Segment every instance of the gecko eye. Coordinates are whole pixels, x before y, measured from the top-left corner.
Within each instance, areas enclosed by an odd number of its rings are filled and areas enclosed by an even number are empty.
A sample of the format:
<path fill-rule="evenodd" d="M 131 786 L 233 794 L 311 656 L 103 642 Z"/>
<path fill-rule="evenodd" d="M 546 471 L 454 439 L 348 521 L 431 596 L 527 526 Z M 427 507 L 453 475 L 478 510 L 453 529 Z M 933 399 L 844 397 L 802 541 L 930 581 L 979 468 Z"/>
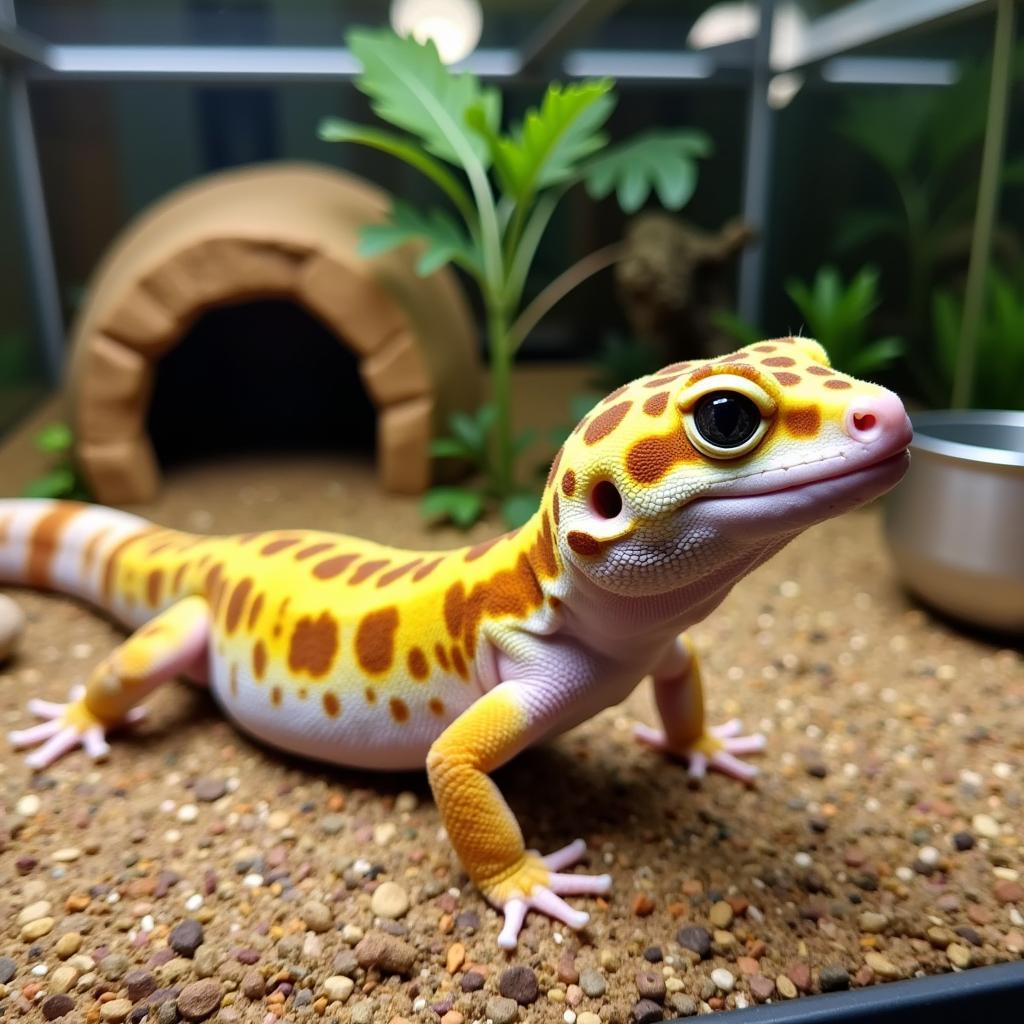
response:
<path fill-rule="evenodd" d="M 619 514 L 623 506 L 621 494 L 613 483 L 608 480 L 602 480 L 595 485 L 591 493 L 591 503 L 594 510 L 602 519 L 613 519 Z"/>
<path fill-rule="evenodd" d="M 714 458 L 735 458 L 750 452 L 768 428 L 757 405 L 748 397 L 741 393 L 723 390 L 711 392 L 700 399 L 686 420 L 687 432 L 692 443 L 704 454 Z"/>

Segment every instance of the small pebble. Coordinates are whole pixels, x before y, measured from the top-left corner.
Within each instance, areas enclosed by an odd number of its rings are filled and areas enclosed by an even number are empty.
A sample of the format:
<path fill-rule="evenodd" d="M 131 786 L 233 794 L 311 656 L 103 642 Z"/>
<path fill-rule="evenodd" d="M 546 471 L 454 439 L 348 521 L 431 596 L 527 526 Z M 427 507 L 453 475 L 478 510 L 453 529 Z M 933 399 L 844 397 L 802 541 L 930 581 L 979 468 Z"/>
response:
<path fill-rule="evenodd" d="M 129 1000 L 133 1003 L 138 1002 L 148 996 L 158 988 L 157 981 L 153 974 L 144 970 L 136 970 L 128 973 L 124 978 L 124 982 Z"/>
<path fill-rule="evenodd" d="M 242 993 L 248 998 L 254 1000 L 262 999 L 265 993 L 265 980 L 261 972 L 254 970 L 250 970 L 245 973 L 242 979 L 241 986 Z"/>
<path fill-rule="evenodd" d="M 822 992 L 842 991 L 848 989 L 850 984 L 850 977 L 846 968 L 837 964 L 829 964 L 822 967 L 819 974 L 819 982 Z"/>
<path fill-rule="evenodd" d="M 336 975 L 327 978 L 323 984 L 324 993 L 331 1002 L 343 1002 L 347 1000 L 351 994 L 354 988 L 354 983 L 352 979 L 341 975 Z"/>
<path fill-rule="evenodd" d="M 510 1024 L 518 1018 L 519 1008 L 514 999 L 498 996 L 487 999 L 486 1007 L 486 1016 L 492 1020 L 494 1024 Z"/>
<path fill-rule="evenodd" d="M 80 933 L 72 931 L 64 934 L 59 937 L 54 945 L 54 952 L 61 960 L 65 960 L 77 953 L 81 947 L 83 939 Z"/>
<path fill-rule="evenodd" d="M 21 926 L 42 918 L 49 915 L 53 905 L 48 901 L 42 900 L 28 905 L 21 910 L 17 917 L 16 921 L 17 925 Z"/>
<path fill-rule="evenodd" d="M 652 970 L 636 972 L 636 986 L 641 999 L 648 999 L 660 1003 L 664 1001 L 666 996 L 666 984 L 664 975 L 660 971 Z"/>
<path fill-rule="evenodd" d="M 709 913 L 709 920 L 716 928 L 723 929 L 728 929 L 732 923 L 734 918 L 734 912 L 730 904 L 723 900 L 713 904 Z"/>
<path fill-rule="evenodd" d="M 779 974 L 775 980 L 775 986 L 782 997 L 788 999 L 792 999 L 797 997 L 797 988 L 789 978 L 784 974 Z"/>
<path fill-rule="evenodd" d="M 44 1018 L 49 1021 L 57 1020 L 74 1010 L 76 1004 L 74 999 L 65 994 L 54 994 L 49 996 L 42 1002 L 41 1009 Z"/>
<path fill-rule="evenodd" d="M 417 955 L 415 947 L 400 939 L 380 932 L 371 932 L 364 937 L 354 949 L 360 966 L 367 968 L 373 966 L 379 967 L 385 972 L 406 976 L 411 973 Z"/>
<path fill-rule="evenodd" d="M 405 915 L 409 908 L 409 898 L 405 889 L 397 883 L 392 881 L 385 881 L 375 890 L 371 898 L 371 908 L 374 914 L 380 917 L 388 919 L 397 919 Z"/>
<path fill-rule="evenodd" d="M 177 1008 L 182 1017 L 190 1021 L 197 1021 L 208 1017 L 220 1004 L 222 993 L 220 983 L 212 979 L 205 979 L 186 985 L 182 990 L 177 999 Z"/>
<path fill-rule="evenodd" d="M 20 606 L 11 598 L 4 594 L 0 594 L 0 663 L 4 662 L 13 654 L 24 631 L 26 622 L 25 615 Z"/>
<path fill-rule="evenodd" d="M 751 993 L 758 1002 L 764 1002 L 773 997 L 775 993 L 775 984 L 772 980 L 761 975 L 757 974 L 750 977 L 748 983 Z"/>
<path fill-rule="evenodd" d="M 485 981 L 484 977 L 476 971 L 468 971 L 463 976 L 460 982 L 460 986 L 463 992 L 473 992 L 478 991 L 483 988 Z"/>
<path fill-rule="evenodd" d="M 1001 833 L 1000 825 L 994 818 L 987 814 L 979 813 L 972 818 L 972 827 L 975 832 L 984 837 L 991 839 L 998 838 Z"/>
<path fill-rule="evenodd" d="M 538 983 L 534 971 L 525 965 L 515 965 L 504 970 L 499 977 L 498 987 L 501 995 L 507 998 L 514 999 L 517 1004 L 524 1006 L 529 1005 L 536 1001 L 539 995 Z"/>
<path fill-rule="evenodd" d="M 193 790 L 194 797 L 201 802 L 214 802 L 222 798 L 227 792 L 226 784 L 223 779 L 213 778 L 202 778 L 195 783 Z"/>
<path fill-rule="evenodd" d="M 863 911 L 858 918 L 858 925 L 861 931 L 871 934 L 878 934 L 884 931 L 890 922 L 886 914 L 873 911 Z"/>
<path fill-rule="evenodd" d="M 584 993 L 589 997 L 594 998 L 600 998 L 605 994 L 606 988 L 606 982 L 603 976 L 597 971 L 589 967 L 581 972 L 579 980 L 579 984 Z"/>
<path fill-rule="evenodd" d="M 20 936 L 24 942 L 32 942 L 48 934 L 53 928 L 55 924 L 55 918 L 47 916 L 32 921 L 21 928 Z"/>
<path fill-rule="evenodd" d="M 956 850 L 962 852 L 970 850 L 974 847 L 976 842 L 972 833 L 965 831 L 959 831 L 952 836 L 952 844 Z"/>
<path fill-rule="evenodd" d="M 310 900 L 303 904 L 300 912 L 303 922 L 307 928 L 316 933 L 325 933 L 333 926 L 334 916 L 330 908 L 320 901 Z"/>
<path fill-rule="evenodd" d="M 664 1014 L 661 1006 L 651 1000 L 645 999 L 641 999 L 632 1007 L 631 1018 L 633 1024 L 651 1024 L 663 1020 Z"/>
<path fill-rule="evenodd" d="M 698 926 L 687 926 L 677 931 L 676 940 L 679 945 L 694 952 L 703 959 L 709 955 L 711 950 L 711 936 L 706 929 Z"/>
<path fill-rule="evenodd" d="M 951 963 L 957 968 L 962 970 L 970 967 L 973 959 L 970 949 L 962 944 L 953 942 L 949 944 L 946 949 L 946 953 Z"/>
<path fill-rule="evenodd" d="M 125 1021 L 132 1010 L 132 1004 L 130 999 L 115 999 L 101 1005 L 100 1010 L 100 1014 L 101 1020 L 115 1024 Z"/>
<path fill-rule="evenodd" d="M 600 1015 L 588 1010 L 580 1012 L 577 1016 L 577 1024 L 602 1024 Z"/>
<path fill-rule="evenodd" d="M 192 958 L 204 939 L 204 930 L 202 924 L 196 919 L 185 919 L 173 928 L 168 938 L 168 944 L 179 955 L 188 958 Z"/>
<path fill-rule="evenodd" d="M 717 988 L 726 993 L 731 992 L 735 985 L 735 977 L 731 972 L 724 968 L 716 968 L 710 973 L 711 980 Z"/>
<path fill-rule="evenodd" d="M 868 951 L 865 955 L 865 962 L 876 975 L 889 979 L 893 979 L 901 977 L 902 971 L 882 954 L 872 951 Z"/>

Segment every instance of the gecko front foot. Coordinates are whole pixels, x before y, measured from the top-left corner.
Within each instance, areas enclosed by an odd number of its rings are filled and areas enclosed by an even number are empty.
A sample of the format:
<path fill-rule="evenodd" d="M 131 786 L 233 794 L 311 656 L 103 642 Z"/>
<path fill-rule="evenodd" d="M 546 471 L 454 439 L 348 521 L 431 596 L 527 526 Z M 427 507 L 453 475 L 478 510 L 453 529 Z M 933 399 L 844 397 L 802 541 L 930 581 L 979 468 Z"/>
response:
<path fill-rule="evenodd" d="M 703 778 L 708 769 L 716 770 L 744 782 L 750 781 L 759 773 L 757 768 L 742 761 L 739 757 L 763 751 L 766 745 L 766 738 L 761 734 L 741 735 L 742 724 L 739 719 L 733 719 L 720 726 L 712 728 L 695 741 L 681 748 L 676 747 L 669 742 L 664 731 L 640 724 L 634 726 L 634 737 L 643 744 L 671 756 L 687 761 L 690 776 L 696 779 Z"/>
<path fill-rule="evenodd" d="M 512 872 L 495 882 L 482 884 L 481 888 L 489 902 L 505 914 L 505 922 L 498 939 L 499 946 L 509 950 L 514 949 L 527 912 L 536 910 L 564 923 L 575 930 L 585 927 L 590 918 L 588 913 L 575 910 L 560 897 L 567 895 L 602 895 L 611 888 L 611 877 L 607 874 L 595 876 L 560 873 L 561 869 L 571 866 L 580 860 L 586 850 L 586 843 L 579 839 L 562 849 L 544 857 L 535 851 L 527 851 L 522 861 Z"/>
<path fill-rule="evenodd" d="M 93 760 L 101 760 L 110 750 L 105 736 L 111 728 L 94 716 L 84 703 L 84 687 L 76 687 L 71 691 L 69 703 L 58 703 L 35 699 L 28 701 L 28 710 L 44 721 L 26 729 L 9 732 L 8 738 L 14 749 L 37 748 L 24 759 L 30 767 L 36 770 L 46 768 L 80 745 Z M 135 724 L 145 718 L 145 708 L 133 708 L 127 713 L 124 724 Z"/>

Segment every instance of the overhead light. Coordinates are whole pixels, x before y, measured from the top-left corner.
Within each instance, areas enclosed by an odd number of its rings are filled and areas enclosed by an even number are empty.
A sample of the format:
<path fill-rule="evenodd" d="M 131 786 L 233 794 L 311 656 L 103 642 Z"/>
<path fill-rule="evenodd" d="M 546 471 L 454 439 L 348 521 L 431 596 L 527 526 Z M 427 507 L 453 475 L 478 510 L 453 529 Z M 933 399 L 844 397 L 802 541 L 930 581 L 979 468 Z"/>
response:
<path fill-rule="evenodd" d="M 471 54 L 479 43 L 482 32 L 482 12 L 478 0 L 393 0 L 390 10 L 391 25 L 399 36 L 411 36 L 419 42 L 433 41 L 444 64 L 456 64 Z"/>
<path fill-rule="evenodd" d="M 688 34 L 687 43 L 693 49 L 703 49 L 731 44 L 752 39 L 757 35 L 760 25 L 760 6 L 750 0 L 727 0 L 711 7 L 698 18 Z M 787 66 L 801 46 L 806 35 L 807 19 L 802 10 L 794 2 L 778 4 L 775 10 L 772 27 L 771 64 L 777 67 Z"/>
<path fill-rule="evenodd" d="M 797 72 L 784 72 L 771 77 L 767 87 L 767 104 L 774 109 L 780 110 L 789 105 L 799 92 L 804 83 L 804 76 Z"/>

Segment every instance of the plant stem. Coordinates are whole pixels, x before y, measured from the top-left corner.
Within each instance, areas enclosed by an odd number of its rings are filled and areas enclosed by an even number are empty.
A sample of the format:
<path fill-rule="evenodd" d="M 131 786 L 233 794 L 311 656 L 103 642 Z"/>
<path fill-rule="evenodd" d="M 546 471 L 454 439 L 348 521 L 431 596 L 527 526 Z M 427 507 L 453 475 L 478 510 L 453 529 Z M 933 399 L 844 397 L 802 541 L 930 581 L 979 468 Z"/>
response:
<path fill-rule="evenodd" d="M 986 287 L 999 193 L 999 182 L 1004 148 L 1011 82 L 1012 51 L 1014 38 L 1014 0 L 999 0 L 997 9 L 992 71 L 985 138 L 966 290 L 959 351 L 951 401 L 953 408 L 967 408 L 972 398 L 976 367 L 978 342 L 985 301 Z"/>
<path fill-rule="evenodd" d="M 492 400 L 497 411 L 493 444 L 493 486 L 499 500 L 503 500 L 511 494 L 513 487 L 513 460 L 511 418 L 511 375 L 512 349 L 509 343 L 508 316 L 500 300 L 490 299 L 487 307 L 488 331 L 488 341 L 491 364 Z"/>
<path fill-rule="evenodd" d="M 590 253 L 571 266 L 539 293 L 515 321 L 509 331 L 511 351 L 515 351 L 536 325 L 559 301 L 591 276 L 620 261 L 626 252 L 626 243 L 616 242 Z"/>

